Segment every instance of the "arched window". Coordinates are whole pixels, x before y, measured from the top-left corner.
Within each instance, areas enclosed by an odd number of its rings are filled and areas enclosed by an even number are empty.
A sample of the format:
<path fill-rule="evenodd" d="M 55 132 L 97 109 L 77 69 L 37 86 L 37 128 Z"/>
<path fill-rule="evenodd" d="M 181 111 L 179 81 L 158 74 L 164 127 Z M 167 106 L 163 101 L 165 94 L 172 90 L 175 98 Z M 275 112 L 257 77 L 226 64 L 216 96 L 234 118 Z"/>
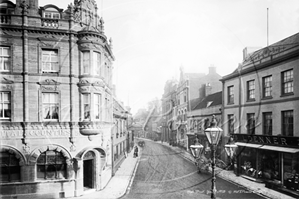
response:
<path fill-rule="evenodd" d="M 61 179 L 66 178 L 66 158 L 61 154 L 63 153 L 52 150 L 51 150 L 41 153 L 37 160 L 37 178 L 40 179 Z"/>
<path fill-rule="evenodd" d="M 11 182 L 20 181 L 20 168 L 19 161 L 16 157 L 14 153 L 10 153 L 7 151 L 2 151 L 4 152 L 0 152 L 0 164 L 1 166 L 0 171 L 1 169 L 0 178 L 0 182 Z"/>

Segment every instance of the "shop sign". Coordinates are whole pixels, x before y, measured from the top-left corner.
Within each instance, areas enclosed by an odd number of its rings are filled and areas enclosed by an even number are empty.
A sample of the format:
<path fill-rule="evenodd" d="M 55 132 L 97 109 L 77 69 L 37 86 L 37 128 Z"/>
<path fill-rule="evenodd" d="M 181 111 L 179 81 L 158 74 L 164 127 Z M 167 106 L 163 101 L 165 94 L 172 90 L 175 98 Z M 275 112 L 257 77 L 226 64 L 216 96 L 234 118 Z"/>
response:
<path fill-rule="evenodd" d="M 299 147 L 299 137 L 278 136 L 274 136 L 258 135 L 254 135 L 238 134 L 234 134 L 234 140 L 237 142 L 251 143 L 256 144 L 271 145 L 280 146 L 285 147 L 283 146 L 290 147 Z"/>

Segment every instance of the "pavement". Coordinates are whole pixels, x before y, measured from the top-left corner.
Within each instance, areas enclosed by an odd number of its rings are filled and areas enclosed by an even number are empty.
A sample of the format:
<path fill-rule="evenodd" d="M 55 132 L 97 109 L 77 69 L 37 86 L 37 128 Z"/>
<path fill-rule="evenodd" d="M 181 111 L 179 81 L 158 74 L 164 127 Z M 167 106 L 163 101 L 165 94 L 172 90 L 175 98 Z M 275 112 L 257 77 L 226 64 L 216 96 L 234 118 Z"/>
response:
<path fill-rule="evenodd" d="M 139 157 L 133 158 L 133 150 L 129 153 L 127 158 L 123 162 L 120 167 L 115 174 L 111 179 L 108 184 L 103 190 L 96 192 L 89 193 L 79 197 L 76 197 L 76 199 L 115 199 L 120 198 L 130 191 L 130 188 L 138 165 L 142 150 L 140 148 L 139 153 Z M 287 195 L 265 187 L 265 184 L 252 181 L 236 175 L 231 171 L 216 168 L 216 175 L 222 178 L 233 183 L 241 186 L 254 193 L 273 199 L 295 199 L 292 197 Z M 190 153 L 178 147 L 170 146 L 167 142 L 155 142 L 161 144 L 173 150 L 178 153 L 184 158 L 190 161 L 194 162 L 194 159 Z"/>

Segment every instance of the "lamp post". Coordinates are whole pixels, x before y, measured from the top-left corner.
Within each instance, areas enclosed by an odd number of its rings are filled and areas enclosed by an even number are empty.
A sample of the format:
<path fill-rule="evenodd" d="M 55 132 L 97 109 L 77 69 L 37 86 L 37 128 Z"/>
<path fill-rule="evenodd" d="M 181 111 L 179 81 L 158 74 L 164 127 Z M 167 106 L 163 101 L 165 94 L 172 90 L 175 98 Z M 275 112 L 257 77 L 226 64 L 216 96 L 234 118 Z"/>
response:
<path fill-rule="evenodd" d="M 197 137 L 196 138 L 195 144 L 190 146 L 191 152 L 196 161 L 196 164 L 198 167 L 197 162 L 198 164 L 197 159 L 199 159 L 203 149 L 204 148 L 203 145 L 200 144 Z"/>
<path fill-rule="evenodd" d="M 238 146 L 235 143 L 233 138 L 231 137 L 230 137 L 227 144 L 225 144 L 225 150 L 227 154 L 227 155 L 230 159 L 230 161 L 232 169 L 234 169 L 235 159 L 236 150 Z"/>
<path fill-rule="evenodd" d="M 215 174 L 215 155 L 216 147 L 218 143 L 220 140 L 222 133 L 223 130 L 217 126 L 217 122 L 214 114 L 213 116 L 210 127 L 206 129 L 205 130 L 205 134 L 211 146 L 212 150 L 212 181 L 211 194 L 211 198 L 214 199 L 216 198 L 216 187 L 215 183 L 216 179 Z"/>

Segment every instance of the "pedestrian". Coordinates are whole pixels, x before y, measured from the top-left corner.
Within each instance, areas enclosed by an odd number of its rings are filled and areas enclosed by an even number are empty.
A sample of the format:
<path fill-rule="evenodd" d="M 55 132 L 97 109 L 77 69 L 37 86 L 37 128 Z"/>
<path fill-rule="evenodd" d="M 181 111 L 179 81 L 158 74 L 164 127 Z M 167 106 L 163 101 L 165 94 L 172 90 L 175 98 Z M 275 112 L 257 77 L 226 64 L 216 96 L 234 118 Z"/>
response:
<path fill-rule="evenodd" d="M 138 157 L 138 148 L 139 147 L 135 146 L 134 153 L 134 157 Z"/>

